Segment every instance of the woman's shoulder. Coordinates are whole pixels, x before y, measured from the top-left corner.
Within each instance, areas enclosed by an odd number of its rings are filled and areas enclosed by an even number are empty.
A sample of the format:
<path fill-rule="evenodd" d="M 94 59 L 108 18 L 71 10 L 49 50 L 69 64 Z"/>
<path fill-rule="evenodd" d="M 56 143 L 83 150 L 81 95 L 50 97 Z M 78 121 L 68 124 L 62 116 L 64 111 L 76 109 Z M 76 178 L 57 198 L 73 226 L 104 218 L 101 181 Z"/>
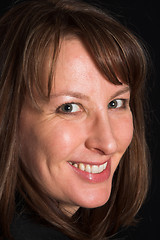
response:
<path fill-rule="evenodd" d="M 14 219 L 14 220 L 11 226 L 11 233 L 14 239 L 15 240 L 58 240 L 70 240 L 69 238 L 62 233 L 57 230 L 53 227 L 46 226 L 34 220 L 30 215 L 26 214 L 20 214 L 22 215 L 17 215 Z"/>

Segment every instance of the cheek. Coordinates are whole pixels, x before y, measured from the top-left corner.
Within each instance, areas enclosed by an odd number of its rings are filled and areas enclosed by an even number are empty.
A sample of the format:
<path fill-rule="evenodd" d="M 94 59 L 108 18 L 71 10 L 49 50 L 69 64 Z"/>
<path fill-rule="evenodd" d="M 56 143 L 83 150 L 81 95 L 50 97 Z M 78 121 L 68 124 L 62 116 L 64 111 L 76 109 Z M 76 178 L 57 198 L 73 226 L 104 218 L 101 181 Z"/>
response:
<path fill-rule="evenodd" d="M 59 173 L 59 169 L 63 170 L 65 162 L 70 160 L 70 158 L 75 151 L 76 148 L 79 147 L 82 141 L 82 135 L 77 130 L 77 125 L 63 122 L 57 124 L 52 122 L 46 121 L 45 124 L 38 124 L 40 123 L 35 124 L 27 122 L 27 124 L 25 127 L 21 128 L 21 132 L 20 137 L 21 147 L 20 156 L 25 165 L 39 182 L 42 178 L 44 182 L 44 180 L 49 178 L 50 174 L 50 170 L 53 169 L 54 174 Z"/>
<path fill-rule="evenodd" d="M 115 137 L 117 141 L 118 147 L 119 149 L 117 150 L 124 152 L 127 148 L 131 142 L 133 135 L 133 122 L 132 115 L 131 113 L 121 119 L 117 120 L 114 127 L 114 133 L 116 137 Z"/>
<path fill-rule="evenodd" d="M 55 159 L 68 158 L 69 156 L 76 147 L 80 144 L 81 140 L 80 141 L 81 138 L 78 132 L 76 127 L 73 126 L 75 125 L 65 124 L 58 124 L 56 127 L 49 129 L 48 133 L 43 137 L 45 139 L 47 151 L 48 152 L 53 155 Z"/>
<path fill-rule="evenodd" d="M 32 131 L 32 139 L 30 142 L 35 145 L 34 146 L 37 155 L 36 159 L 47 160 L 48 165 L 49 164 L 53 164 L 59 162 L 68 161 L 68 160 L 78 146 L 82 143 L 83 139 L 82 132 L 84 131 L 77 131 L 81 128 L 80 125 L 78 130 L 77 128 L 77 124 L 72 123 L 68 121 L 68 122 L 64 121 L 52 122 L 54 121 L 49 122 L 49 121 L 42 125 Z"/>

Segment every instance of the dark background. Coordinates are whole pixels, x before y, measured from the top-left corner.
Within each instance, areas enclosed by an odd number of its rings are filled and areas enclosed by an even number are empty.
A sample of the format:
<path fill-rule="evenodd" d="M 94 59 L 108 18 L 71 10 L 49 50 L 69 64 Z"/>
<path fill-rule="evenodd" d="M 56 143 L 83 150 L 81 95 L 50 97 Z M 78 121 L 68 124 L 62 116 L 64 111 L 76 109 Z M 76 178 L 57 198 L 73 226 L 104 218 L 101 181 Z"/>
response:
<path fill-rule="evenodd" d="M 103 9 L 107 9 L 113 16 L 130 29 L 143 40 L 151 56 L 152 61 L 150 61 L 150 65 L 152 69 L 150 76 L 147 83 L 148 95 L 148 99 L 147 99 L 149 107 L 146 112 L 146 131 L 147 139 L 151 154 L 151 162 L 152 166 L 151 173 L 151 184 L 149 193 L 144 205 L 143 206 L 138 215 L 141 220 L 136 227 L 132 227 L 128 229 L 127 233 L 129 233 L 130 237 L 129 239 L 138 240 L 142 239 L 149 240 L 156 240 L 160 239 L 158 226 L 160 228 L 160 157 L 160 86 L 160 22 L 159 1 L 155 0 L 149 1 L 136 0 L 132 1 L 123 0 L 84 0 Z M 2 15 L 9 7 L 13 5 L 15 1 L 13 0 L 8 1 L 0 0 L 0 14 Z"/>

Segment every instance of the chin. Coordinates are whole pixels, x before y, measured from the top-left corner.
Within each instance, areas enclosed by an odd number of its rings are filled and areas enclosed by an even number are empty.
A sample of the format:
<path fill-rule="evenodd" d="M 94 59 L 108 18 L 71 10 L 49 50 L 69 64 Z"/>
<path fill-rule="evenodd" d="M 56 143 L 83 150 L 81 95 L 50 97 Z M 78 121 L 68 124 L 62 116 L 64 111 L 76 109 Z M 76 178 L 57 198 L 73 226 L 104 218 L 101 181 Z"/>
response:
<path fill-rule="evenodd" d="M 101 191 L 99 190 L 91 192 L 89 190 L 87 194 L 87 191 L 84 196 L 83 194 L 83 197 L 81 197 L 81 201 L 77 201 L 79 202 L 79 206 L 85 208 L 95 208 L 103 206 L 105 204 L 106 204 L 110 197 L 111 191 L 111 187 L 106 187 L 105 190 Z"/>

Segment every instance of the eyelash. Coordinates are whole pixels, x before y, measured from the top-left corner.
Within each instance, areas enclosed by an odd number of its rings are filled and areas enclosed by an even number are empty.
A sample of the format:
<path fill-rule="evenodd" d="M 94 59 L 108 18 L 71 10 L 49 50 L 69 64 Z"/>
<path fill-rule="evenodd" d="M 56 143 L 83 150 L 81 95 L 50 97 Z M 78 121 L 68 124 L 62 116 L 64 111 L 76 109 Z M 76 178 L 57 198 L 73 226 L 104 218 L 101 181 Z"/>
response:
<path fill-rule="evenodd" d="M 63 114 L 76 114 L 82 111 L 83 111 L 84 108 L 83 107 L 80 103 L 72 102 L 68 102 L 66 103 L 65 103 L 61 105 L 56 109 L 56 113 Z M 129 101 L 128 99 L 114 99 L 116 100 L 112 100 L 108 105 L 108 109 L 126 109 Z M 109 106 L 111 103 L 114 104 L 117 102 L 118 105 L 118 101 L 122 101 L 122 106 L 118 107 L 112 106 L 114 105 L 110 106 Z M 67 104 L 69 108 L 70 107 L 72 106 L 72 107 L 71 111 L 67 112 L 64 112 L 66 111 L 61 109 L 64 107 L 67 107 Z M 80 110 L 74 112 L 70 112 L 73 110 L 73 106 L 72 105 L 74 105 L 78 106 L 78 107 Z M 65 110 L 67 111 L 67 109 Z"/>
<path fill-rule="evenodd" d="M 65 103 L 60 106 L 56 109 L 56 112 L 62 114 L 75 114 L 79 112 L 81 112 L 81 111 L 83 108 L 81 104 L 79 103 L 72 102 L 69 102 Z M 74 112 L 66 112 L 62 110 L 62 108 L 68 106 L 66 105 L 70 106 L 73 105 L 77 105 L 81 110 Z"/>
<path fill-rule="evenodd" d="M 109 110 L 110 109 L 126 109 L 128 105 L 129 101 L 128 99 L 116 99 L 114 100 L 112 100 L 108 105 Z M 116 100 L 117 102 L 118 105 L 118 101 L 122 101 L 122 106 L 118 107 L 112 107 L 114 108 L 110 107 L 109 106 L 111 103 L 115 103 Z"/>

